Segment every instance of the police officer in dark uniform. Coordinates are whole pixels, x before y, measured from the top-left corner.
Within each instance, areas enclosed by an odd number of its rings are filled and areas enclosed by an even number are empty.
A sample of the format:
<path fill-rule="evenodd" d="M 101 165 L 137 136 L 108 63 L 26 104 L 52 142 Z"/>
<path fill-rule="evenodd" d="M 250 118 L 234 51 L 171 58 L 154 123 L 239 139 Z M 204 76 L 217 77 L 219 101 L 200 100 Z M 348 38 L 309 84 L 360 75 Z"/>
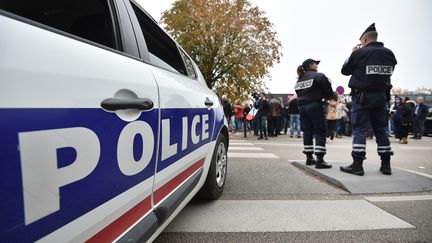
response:
<path fill-rule="evenodd" d="M 341 72 L 345 75 L 352 75 L 349 82 L 349 86 L 352 90 L 352 113 L 351 118 L 352 122 L 353 136 L 352 152 L 353 162 L 350 166 L 340 167 L 341 171 L 361 176 L 365 174 L 362 165 L 366 155 L 366 141 L 368 130 L 368 122 L 370 121 L 378 145 L 377 149 L 381 159 L 381 164 L 380 171 L 386 175 L 391 175 L 390 158 L 393 153 L 391 149 L 387 131 L 388 119 L 386 103 L 390 96 L 391 83 L 390 78 L 397 63 L 396 59 L 392 51 L 384 47 L 383 43 L 377 41 L 378 34 L 374 23 L 363 32 L 360 38 L 361 44 L 354 47 L 351 55 L 342 68 Z"/>
<path fill-rule="evenodd" d="M 295 86 L 295 90 L 297 94 L 301 123 L 301 127 L 303 131 L 304 154 L 306 154 L 306 165 L 311 165 L 315 164 L 315 168 L 322 169 L 331 168 L 332 166 L 324 161 L 324 156 L 326 153 L 326 135 L 323 99 L 327 99 L 334 94 L 331 85 L 331 84 L 325 75 L 317 72 L 317 66 L 320 61 L 316 61 L 312 59 L 307 59 L 297 68 L 298 79 Z M 316 161 L 313 157 L 314 152 L 317 157 Z M 315 137 L 315 145 L 314 147 L 313 140 L 314 135 Z"/>

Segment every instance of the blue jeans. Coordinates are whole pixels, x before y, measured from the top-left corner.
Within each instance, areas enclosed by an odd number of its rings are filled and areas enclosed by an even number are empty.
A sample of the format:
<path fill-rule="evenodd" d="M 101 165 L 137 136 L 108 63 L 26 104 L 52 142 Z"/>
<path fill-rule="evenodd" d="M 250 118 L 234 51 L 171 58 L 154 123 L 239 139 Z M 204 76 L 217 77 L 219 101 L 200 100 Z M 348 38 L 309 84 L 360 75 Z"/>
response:
<path fill-rule="evenodd" d="M 263 116 L 258 117 L 258 122 L 260 137 L 263 137 L 264 134 L 264 137 L 267 137 L 267 116 L 265 115 Z"/>
<path fill-rule="evenodd" d="M 368 122 L 370 121 L 373 130 L 376 137 L 376 141 L 378 146 L 377 151 L 380 156 L 388 156 L 393 155 L 393 151 L 391 149 L 387 131 L 388 117 L 386 102 L 386 96 L 384 92 L 370 92 L 364 94 L 364 102 L 360 105 L 359 99 L 359 95 L 354 95 L 352 98 L 352 116 L 351 116 L 353 135 L 353 142 L 352 157 L 356 160 L 364 160 L 366 155 L 366 141 L 368 134 Z"/>
<path fill-rule="evenodd" d="M 290 117 L 290 136 L 293 136 L 294 134 L 294 129 L 298 130 L 297 131 L 297 136 L 299 136 L 301 135 L 300 120 L 300 114 L 291 114 Z"/>
<path fill-rule="evenodd" d="M 240 118 L 235 118 L 235 131 L 240 131 L 242 128 L 242 120 L 244 119 Z"/>
<path fill-rule="evenodd" d="M 310 155 L 314 153 L 317 155 L 322 155 L 326 154 L 326 147 L 325 149 L 326 141 L 326 131 L 325 124 L 324 109 L 321 103 L 312 103 L 308 104 L 304 104 L 299 107 L 300 110 L 301 126 L 303 130 L 303 137 L 304 149 L 303 154 Z M 313 141 L 314 136 L 315 138 L 315 146 L 314 148 Z"/>

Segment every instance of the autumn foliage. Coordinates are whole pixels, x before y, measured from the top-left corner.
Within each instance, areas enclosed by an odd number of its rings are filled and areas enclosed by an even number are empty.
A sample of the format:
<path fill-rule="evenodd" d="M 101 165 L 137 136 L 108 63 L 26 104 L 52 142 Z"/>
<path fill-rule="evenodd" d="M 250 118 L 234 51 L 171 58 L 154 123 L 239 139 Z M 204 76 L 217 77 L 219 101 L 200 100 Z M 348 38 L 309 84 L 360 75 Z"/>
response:
<path fill-rule="evenodd" d="M 273 25 L 265 15 L 258 7 L 254 7 L 246 0 L 177 0 L 170 9 L 163 13 L 161 20 L 165 28 L 187 52 L 200 68 L 209 86 L 215 89 L 220 93 L 226 94 L 231 97 L 239 97 L 252 92 L 261 90 L 264 86 L 263 79 L 269 76 L 268 69 L 281 59 L 281 43 L 277 39 L 277 33 L 272 30 Z"/>

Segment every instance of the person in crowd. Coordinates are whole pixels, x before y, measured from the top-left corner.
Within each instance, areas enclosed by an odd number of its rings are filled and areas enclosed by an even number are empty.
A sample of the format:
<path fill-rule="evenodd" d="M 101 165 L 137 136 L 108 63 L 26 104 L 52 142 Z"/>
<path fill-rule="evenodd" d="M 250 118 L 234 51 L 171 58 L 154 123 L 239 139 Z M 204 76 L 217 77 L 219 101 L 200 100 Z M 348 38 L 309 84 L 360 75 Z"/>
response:
<path fill-rule="evenodd" d="M 230 101 L 227 97 L 227 95 L 222 95 L 222 97 L 221 98 L 224 111 L 224 114 L 226 118 L 229 125 L 229 131 L 231 132 L 233 127 L 231 123 L 231 119 L 233 115 L 232 110 L 232 105 Z"/>
<path fill-rule="evenodd" d="M 269 112 L 269 103 L 264 92 L 260 93 L 260 98 L 258 103 L 258 107 L 256 107 L 258 110 L 257 115 L 256 115 L 258 123 L 259 131 L 259 135 L 258 139 L 263 139 L 268 140 L 267 133 L 268 132 L 267 127 L 267 116 Z"/>
<path fill-rule="evenodd" d="M 279 120 L 281 116 L 280 110 L 281 108 L 281 104 L 279 100 L 272 96 L 269 102 L 269 111 L 268 116 L 269 124 L 269 136 L 272 137 L 276 137 L 278 136 L 280 127 Z"/>
<path fill-rule="evenodd" d="M 378 34 L 374 22 L 364 31 L 360 37 L 360 43 L 354 47 L 350 56 L 344 64 L 341 71 L 343 75 L 352 75 L 348 85 L 351 89 L 352 103 L 352 114 L 351 119 L 352 123 L 353 135 L 352 153 L 353 161 L 351 165 L 339 167 L 342 172 L 350 173 L 360 176 L 364 176 L 363 162 L 366 157 L 366 140 L 368 131 L 367 127 L 370 120 L 376 139 L 377 145 L 377 151 L 381 159 L 381 164 L 380 171 L 386 175 L 391 175 L 390 159 L 393 152 L 391 149 L 389 138 L 386 130 L 388 122 L 388 114 L 386 104 L 390 98 L 391 82 L 390 78 L 397 63 L 395 56 L 390 49 L 385 48 L 383 43 L 377 41 Z"/>
<path fill-rule="evenodd" d="M 235 132 L 240 132 L 242 129 L 242 124 L 244 115 L 243 114 L 243 105 L 240 100 L 236 100 L 234 103 L 233 108 L 233 112 L 235 119 L 234 123 L 235 127 Z"/>
<path fill-rule="evenodd" d="M 284 104 L 283 111 L 283 130 L 285 135 L 286 135 L 288 131 L 288 127 L 290 127 L 290 117 L 289 106 L 289 102 L 285 102 Z"/>
<path fill-rule="evenodd" d="M 337 118 L 336 109 L 338 102 L 338 96 L 336 92 L 335 91 L 328 101 L 327 106 L 326 116 L 327 124 L 327 139 L 329 142 L 333 142 L 334 140 L 335 135 Z"/>
<path fill-rule="evenodd" d="M 401 119 L 401 109 L 402 105 L 401 100 L 399 97 L 395 97 L 395 99 L 394 103 L 390 108 L 391 121 L 393 126 L 395 139 L 396 138 L 399 142 L 402 138 L 402 134 Z"/>
<path fill-rule="evenodd" d="M 342 138 L 342 135 L 345 135 L 346 122 L 348 118 L 347 114 L 348 110 L 348 109 L 345 104 L 345 99 L 340 99 L 339 102 L 336 107 L 337 124 L 336 133 L 336 137 L 338 138 Z"/>
<path fill-rule="evenodd" d="M 259 136 L 259 121 L 260 117 L 258 117 L 258 112 L 257 112 L 254 117 L 251 123 L 251 124 L 253 128 L 254 136 Z M 255 92 L 252 96 L 254 99 L 253 107 L 258 111 L 260 99 L 260 95 L 256 93 Z"/>
<path fill-rule="evenodd" d="M 298 97 L 298 103 L 301 122 L 301 126 L 303 130 L 303 140 L 304 148 L 303 152 L 306 156 L 306 165 L 311 165 L 315 164 L 315 168 L 320 169 L 327 169 L 333 167 L 324 161 L 324 157 L 326 153 L 325 121 L 323 103 L 323 99 L 329 99 L 333 94 L 333 92 L 331 84 L 327 77 L 322 73 L 317 72 L 319 61 L 311 59 L 306 59 L 297 69 L 298 79 L 294 88 Z M 314 152 L 317 158 L 316 161 L 313 157 Z M 313 142 L 315 136 L 315 147 Z"/>
<path fill-rule="evenodd" d="M 298 104 L 298 99 L 296 95 L 294 95 L 290 101 L 289 103 L 290 123 L 290 135 L 291 139 L 293 137 L 295 132 L 297 132 L 297 138 L 301 138 L 301 134 L 300 115 Z"/>
<path fill-rule="evenodd" d="M 409 132 L 412 127 L 414 120 L 414 116 L 415 102 L 409 99 L 409 97 L 404 97 L 401 109 L 401 119 L 402 137 L 400 143 L 401 144 L 407 144 L 408 142 L 408 136 Z"/>
<path fill-rule="evenodd" d="M 246 117 L 249 113 L 251 110 L 251 106 L 250 106 L 248 101 L 247 100 L 243 102 L 243 122 L 245 123 L 243 127 L 244 127 L 243 130 L 246 126 L 246 128 L 250 133 L 251 129 L 251 121 L 247 120 Z"/>
<path fill-rule="evenodd" d="M 424 98 L 422 97 L 417 97 L 416 102 L 417 104 L 415 108 L 414 115 L 414 133 L 413 138 L 416 139 L 422 139 L 423 133 L 424 135 L 425 121 L 427 116 L 429 112 L 429 108 L 428 106 L 424 104 Z"/>
<path fill-rule="evenodd" d="M 352 133 L 351 117 L 352 103 L 351 99 L 348 99 L 346 104 L 347 110 L 348 108 L 347 115 L 346 129 L 345 134 L 346 136 L 351 137 Z"/>

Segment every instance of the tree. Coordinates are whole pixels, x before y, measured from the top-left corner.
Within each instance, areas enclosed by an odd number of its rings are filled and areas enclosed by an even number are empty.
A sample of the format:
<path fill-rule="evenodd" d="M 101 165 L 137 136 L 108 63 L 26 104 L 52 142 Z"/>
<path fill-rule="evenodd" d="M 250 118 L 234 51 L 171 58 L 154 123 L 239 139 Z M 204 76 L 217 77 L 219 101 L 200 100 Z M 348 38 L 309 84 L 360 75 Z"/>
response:
<path fill-rule="evenodd" d="M 273 25 L 258 7 L 254 7 L 246 0 L 176 0 L 170 9 L 164 12 L 161 19 L 167 30 L 187 52 L 200 68 L 206 80 L 208 86 L 215 89 L 220 93 L 226 94 L 231 98 L 243 96 L 252 92 L 261 91 L 264 86 L 263 78 L 271 78 L 268 71 L 275 63 L 280 61 L 281 53 L 280 54 L 281 42 L 277 40 L 277 33 L 272 30 Z"/>

